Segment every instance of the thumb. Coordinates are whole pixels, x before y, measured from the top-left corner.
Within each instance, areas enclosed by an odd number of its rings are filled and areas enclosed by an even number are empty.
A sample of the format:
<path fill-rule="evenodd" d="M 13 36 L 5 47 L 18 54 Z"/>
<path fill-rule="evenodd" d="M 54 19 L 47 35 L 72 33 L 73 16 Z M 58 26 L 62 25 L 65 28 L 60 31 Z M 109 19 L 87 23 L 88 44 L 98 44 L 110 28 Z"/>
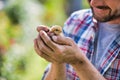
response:
<path fill-rule="evenodd" d="M 58 35 L 60 36 L 52 36 L 52 39 L 55 43 L 63 45 L 67 45 L 71 46 L 73 42 L 73 40 L 71 38 L 62 36 Z"/>
<path fill-rule="evenodd" d="M 37 31 L 40 32 L 42 30 L 46 32 L 49 32 L 49 28 L 48 27 L 44 25 L 41 25 L 37 27 Z"/>

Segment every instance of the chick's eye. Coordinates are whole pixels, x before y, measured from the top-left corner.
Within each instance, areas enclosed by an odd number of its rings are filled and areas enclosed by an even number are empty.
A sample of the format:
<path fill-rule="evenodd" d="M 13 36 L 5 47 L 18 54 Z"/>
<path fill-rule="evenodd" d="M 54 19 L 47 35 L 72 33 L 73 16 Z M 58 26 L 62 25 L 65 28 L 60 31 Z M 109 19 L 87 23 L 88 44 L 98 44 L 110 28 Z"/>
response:
<path fill-rule="evenodd" d="M 55 31 L 59 31 L 57 28 Z"/>

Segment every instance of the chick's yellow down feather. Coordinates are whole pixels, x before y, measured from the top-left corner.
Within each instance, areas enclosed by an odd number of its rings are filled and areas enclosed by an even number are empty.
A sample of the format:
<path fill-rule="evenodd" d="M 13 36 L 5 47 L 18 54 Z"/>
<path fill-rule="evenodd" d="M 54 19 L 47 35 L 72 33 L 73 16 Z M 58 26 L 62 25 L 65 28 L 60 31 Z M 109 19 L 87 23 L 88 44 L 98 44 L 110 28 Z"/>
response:
<path fill-rule="evenodd" d="M 55 34 L 56 35 L 60 35 L 62 32 L 62 27 L 57 25 L 55 25 L 50 28 L 50 32 Z"/>

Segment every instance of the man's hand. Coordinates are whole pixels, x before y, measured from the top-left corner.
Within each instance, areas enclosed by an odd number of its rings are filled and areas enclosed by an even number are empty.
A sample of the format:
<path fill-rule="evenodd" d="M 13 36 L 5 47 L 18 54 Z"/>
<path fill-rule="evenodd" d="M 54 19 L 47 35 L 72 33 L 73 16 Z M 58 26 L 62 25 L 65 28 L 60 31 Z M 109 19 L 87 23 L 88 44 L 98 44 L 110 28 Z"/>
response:
<path fill-rule="evenodd" d="M 35 39 L 34 43 L 34 47 L 39 56 L 40 56 L 48 61 L 50 61 L 52 64 L 52 66 L 48 73 L 48 74 L 45 79 L 46 80 L 66 80 L 66 75 L 65 71 L 66 72 L 64 63 L 68 63 L 72 65 L 75 70 L 77 74 L 80 78 L 82 80 L 105 80 L 105 79 L 96 69 L 87 58 L 83 53 L 82 54 L 79 48 L 73 40 L 67 37 L 66 37 L 59 35 L 54 35 L 50 36 L 48 35 L 49 33 L 49 29 L 44 27 L 38 27 L 38 29 L 37 29 L 39 33 L 38 37 Z"/>
<path fill-rule="evenodd" d="M 43 30 L 42 26 L 40 30 L 40 28 L 38 28 L 39 34 L 37 38 L 35 39 L 34 43 L 35 49 L 38 54 L 38 55 L 42 57 L 48 61 L 52 62 L 53 63 L 68 63 L 73 64 L 77 62 L 79 58 L 79 62 L 81 58 L 81 62 L 84 55 L 80 52 L 80 50 L 74 42 L 73 40 L 67 37 L 61 36 L 62 35 L 54 36 L 53 34 L 52 39 L 48 36 L 47 32 L 48 30 L 44 28 Z"/>

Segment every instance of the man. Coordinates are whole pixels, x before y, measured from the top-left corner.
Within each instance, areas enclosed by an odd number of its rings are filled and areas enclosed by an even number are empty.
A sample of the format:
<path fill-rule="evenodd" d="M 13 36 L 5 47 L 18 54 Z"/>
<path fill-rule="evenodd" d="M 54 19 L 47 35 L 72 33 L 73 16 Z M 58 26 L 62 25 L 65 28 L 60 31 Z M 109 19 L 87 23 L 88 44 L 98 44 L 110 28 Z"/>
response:
<path fill-rule="evenodd" d="M 90 3 L 91 9 L 84 10 L 78 11 L 72 14 L 71 16 L 66 22 L 63 28 L 63 32 L 65 36 L 57 36 L 53 35 L 49 37 L 48 34 L 48 29 L 44 27 L 38 27 L 37 29 L 39 33 L 38 37 L 35 39 L 34 43 L 35 49 L 39 56 L 40 56 L 48 61 L 52 62 L 51 63 L 45 72 L 43 79 L 46 80 L 97 80 L 120 80 L 120 4 L 120 0 L 90 0 Z"/>

